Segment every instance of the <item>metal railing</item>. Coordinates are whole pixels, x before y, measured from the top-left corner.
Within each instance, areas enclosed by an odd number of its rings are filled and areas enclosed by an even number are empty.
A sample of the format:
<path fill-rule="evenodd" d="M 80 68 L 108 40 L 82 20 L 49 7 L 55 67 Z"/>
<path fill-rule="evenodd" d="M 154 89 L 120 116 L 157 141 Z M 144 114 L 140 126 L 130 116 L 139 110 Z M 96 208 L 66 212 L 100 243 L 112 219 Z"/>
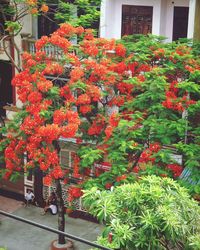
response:
<path fill-rule="evenodd" d="M 112 250 L 112 249 L 105 247 L 95 243 L 79 237 L 73 235 L 65 232 L 60 231 L 56 229 L 46 226 L 42 224 L 31 221 L 27 219 L 25 219 L 21 217 L 8 213 L 2 210 L 0 210 L 0 214 L 1 214 L 5 216 L 21 222 L 37 227 L 42 229 L 56 234 L 60 234 L 63 235 L 68 238 L 73 240 L 78 241 L 90 246 L 95 247 L 99 249 L 106 250 Z"/>
<path fill-rule="evenodd" d="M 58 60 L 62 58 L 63 57 L 63 53 L 61 49 L 55 46 L 48 44 L 42 48 L 42 52 L 43 51 L 46 53 L 47 57 L 53 58 L 54 60 Z M 35 39 L 27 38 L 26 39 L 22 39 L 22 43 L 23 51 L 26 51 L 30 53 L 30 54 L 34 54 L 36 53 L 36 49 L 35 44 L 36 40 Z"/>
<path fill-rule="evenodd" d="M 46 44 L 41 50 L 45 52 L 47 57 L 52 58 L 52 60 L 54 60 L 58 61 L 63 58 L 63 50 L 60 48 L 51 44 Z M 38 40 L 34 39 L 28 38 L 23 38 L 22 41 L 22 47 L 23 51 L 26 51 L 31 54 L 35 54 L 36 52 L 35 42 Z M 77 45 L 72 43 L 73 46 L 71 47 L 70 52 L 77 54 Z"/>

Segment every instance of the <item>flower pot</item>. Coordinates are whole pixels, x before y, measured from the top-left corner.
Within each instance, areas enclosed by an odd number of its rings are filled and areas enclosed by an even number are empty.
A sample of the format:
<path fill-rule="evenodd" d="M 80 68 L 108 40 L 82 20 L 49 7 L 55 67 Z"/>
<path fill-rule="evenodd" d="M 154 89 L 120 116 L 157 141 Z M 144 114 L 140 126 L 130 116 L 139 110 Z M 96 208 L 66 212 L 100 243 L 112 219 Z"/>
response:
<path fill-rule="evenodd" d="M 66 243 L 61 245 L 62 244 L 58 244 L 58 240 L 54 240 L 51 244 L 51 246 L 50 250 L 72 250 L 74 249 L 73 244 L 73 242 L 68 240 L 67 241 Z"/>
<path fill-rule="evenodd" d="M 68 208 L 67 207 L 66 212 L 68 215 L 72 213 L 73 211 L 73 209 L 72 208 Z"/>

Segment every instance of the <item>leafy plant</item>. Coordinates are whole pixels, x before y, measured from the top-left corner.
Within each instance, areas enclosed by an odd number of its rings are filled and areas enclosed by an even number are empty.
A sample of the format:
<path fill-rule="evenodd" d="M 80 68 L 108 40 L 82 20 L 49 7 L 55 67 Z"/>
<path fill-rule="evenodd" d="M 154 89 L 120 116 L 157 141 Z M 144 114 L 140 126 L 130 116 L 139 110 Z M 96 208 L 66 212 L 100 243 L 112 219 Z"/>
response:
<path fill-rule="evenodd" d="M 100 14 L 100 9 L 101 1 L 103 0 L 76 0 L 72 2 L 68 2 L 61 0 L 59 0 L 58 10 L 55 16 L 59 21 L 60 22 L 66 22 L 70 23 L 75 26 L 79 26 L 80 25 L 84 27 L 85 28 L 93 28 L 97 30 L 98 30 L 99 26 Z"/>
<path fill-rule="evenodd" d="M 186 189 L 181 186 L 170 178 L 162 178 L 155 176 L 142 177 L 139 181 L 132 184 L 126 184 L 115 188 L 110 191 L 100 191 L 95 187 L 84 192 L 84 204 L 92 214 L 105 224 L 105 230 L 97 241 L 107 247 L 113 246 L 118 249 L 167 249 L 198 249 L 200 232 L 200 209 L 198 205 L 189 195 Z"/>

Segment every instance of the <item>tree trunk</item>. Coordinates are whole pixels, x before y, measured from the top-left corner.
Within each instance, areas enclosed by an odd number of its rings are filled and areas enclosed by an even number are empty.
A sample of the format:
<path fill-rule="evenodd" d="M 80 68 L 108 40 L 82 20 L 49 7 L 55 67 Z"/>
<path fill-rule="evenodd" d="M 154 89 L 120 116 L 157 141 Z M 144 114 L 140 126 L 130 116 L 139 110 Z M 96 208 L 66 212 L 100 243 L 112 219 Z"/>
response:
<path fill-rule="evenodd" d="M 63 233 L 65 229 L 65 225 L 64 208 L 64 202 L 62 196 L 62 189 L 61 184 L 59 179 L 58 179 L 54 182 L 56 182 L 56 187 L 57 199 L 58 203 L 57 201 L 58 209 L 58 230 L 63 231 Z M 58 237 L 59 237 L 58 239 L 58 243 L 60 244 L 64 244 L 66 243 L 65 238 L 64 236 L 59 234 Z"/>
<path fill-rule="evenodd" d="M 36 169 L 36 171 L 34 173 L 34 190 L 35 200 L 40 207 L 44 207 L 45 203 L 43 197 L 43 173 L 40 169 Z"/>
<path fill-rule="evenodd" d="M 194 36 L 193 38 L 194 40 L 199 42 L 200 40 L 200 32 L 199 28 L 200 16 L 200 0 L 196 0 L 195 5 L 195 13 L 194 28 Z"/>
<path fill-rule="evenodd" d="M 55 181 L 56 185 L 57 203 L 58 209 L 58 230 L 59 230 L 64 232 L 65 228 L 64 206 L 64 202 L 62 196 L 62 187 L 60 181 L 60 179 L 56 179 Z M 60 244 L 64 244 L 66 243 L 65 238 L 64 236 L 59 234 L 58 237 L 58 243 Z M 54 147 L 58 154 L 59 154 L 60 151 L 60 147 L 58 141 L 54 141 L 53 144 Z"/>

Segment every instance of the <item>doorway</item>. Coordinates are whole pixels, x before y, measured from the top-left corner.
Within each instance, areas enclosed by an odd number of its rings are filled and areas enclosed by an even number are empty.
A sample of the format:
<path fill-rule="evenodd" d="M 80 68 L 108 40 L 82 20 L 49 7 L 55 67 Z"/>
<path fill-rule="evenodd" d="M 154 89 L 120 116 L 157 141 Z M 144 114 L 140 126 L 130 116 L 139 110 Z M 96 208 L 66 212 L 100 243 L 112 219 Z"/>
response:
<path fill-rule="evenodd" d="M 173 26 L 173 41 L 175 41 L 179 39 L 180 38 L 187 38 L 188 21 L 189 7 L 174 7 L 174 11 Z"/>
<path fill-rule="evenodd" d="M 6 111 L 3 108 L 7 103 L 12 104 L 13 102 L 13 89 L 11 84 L 12 76 L 12 66 L 10 62 L 1 60 L 0 63 L 0 114 L 1 116 L 5 116 L 6 115 Z"/>

